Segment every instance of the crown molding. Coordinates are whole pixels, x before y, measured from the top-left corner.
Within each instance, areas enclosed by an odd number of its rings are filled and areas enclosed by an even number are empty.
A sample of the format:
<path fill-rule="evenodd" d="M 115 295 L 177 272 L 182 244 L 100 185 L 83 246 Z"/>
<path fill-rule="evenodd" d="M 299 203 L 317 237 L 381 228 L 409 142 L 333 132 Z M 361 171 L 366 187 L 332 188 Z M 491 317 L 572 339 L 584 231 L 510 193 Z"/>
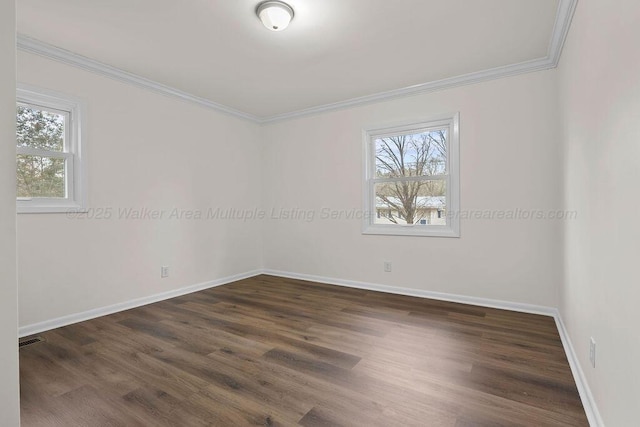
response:
<path fill-rule="evenodd" d="M 541 58 L 425 83 L 365 96 L 266 117 L 259 117 L 180 90 L 75 53 L 20 34 L 17 38 L 17 48 L 22 51 L 32 53 L 120 81 L 192 103 L 259 124 L 266 124 L 383 101 L 466 85 L 527 73 L 555 68 L 558 64 L 578 0 L 559 0 L 555 21 L 547 55 Z"/>
<path fill-rule="evenodd" d="M 261 121 L 258 117 L 183 91 L 109 65 L 24 35 L 18 33 L 17 40 L 17 48 L 22 51 L 38 55 L 97 74 L 101 75 L 151 91 L 176 98 L 227 114 L 243 119 L 255 122 Z"/>
<path fill-rule="evenodd" d="M 409 96 L 483 82 L 490 80 L 554 68 L 554 63 L 547 57 L 467 74 L 397 89 L 323 105 L 272 116 L 260 120 L 261 123 L 269 123 L 307 116 L 337 110 L 374 103 L 380 101 Z"/>
<path fill-rule="evenodd" d="M 558 65 L 561 55 L 575 11 L 577 6 L 578 0 L 560 0 L 558 6 L 557 12 L 547 57 L 552 61 L 554 69 Z"/>
<path fill-rule="evenodd" d="M 542 58 L 504 66 L 444 79 L 374 94 L 286 113 L 276 115 L 261 119 L 260 123 L 269 123 L 307 116 L 391 99 L 415 95 L 422 93 L 452 88 L 521 74 L 550 69 L 557 67 L 578 0 L 559 0 L 553 29 L 547 55 Z"/>

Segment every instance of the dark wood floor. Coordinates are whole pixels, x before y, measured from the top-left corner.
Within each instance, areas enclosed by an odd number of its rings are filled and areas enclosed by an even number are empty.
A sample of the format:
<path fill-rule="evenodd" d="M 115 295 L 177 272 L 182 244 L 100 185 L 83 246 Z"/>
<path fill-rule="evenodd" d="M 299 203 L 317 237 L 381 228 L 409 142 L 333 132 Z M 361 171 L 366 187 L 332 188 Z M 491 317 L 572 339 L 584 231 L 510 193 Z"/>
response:
<path fill-rule="evenodd" d="M 503 426 L 588 425 L 553 318 L 311 283 L 266 276 L 258 277 L 40 334 L 47 340 L 20 349 L 22 426 L 266 426 L 289 425 L 320 426 Z"/>

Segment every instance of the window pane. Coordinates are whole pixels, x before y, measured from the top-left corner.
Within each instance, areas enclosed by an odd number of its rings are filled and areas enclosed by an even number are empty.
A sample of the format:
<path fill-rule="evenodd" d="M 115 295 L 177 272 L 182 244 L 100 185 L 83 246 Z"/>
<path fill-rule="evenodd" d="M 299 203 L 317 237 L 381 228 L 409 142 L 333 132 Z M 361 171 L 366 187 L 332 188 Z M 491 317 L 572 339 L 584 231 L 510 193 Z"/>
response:
<path fill-rule="evenodd" d="M 376 157 L 375 162 L 377 178 L 387 178 L 417 176 L 428 176 L 446 174 L 447 136 L 449 130 L 445 129 L 432 130 L 411 134 L 378 138 L 374 139 Z"/>
<path fill-rule="evenodd" d="M 375 184 L 375 198 L 376 202 L 374 220 L 374 224 L 423 225 L 446 225 L 446 180 L 431 180 L 429 181 L 397 182 L 388 182 Z"/>
<path fill-rule="evenodd" d="M 64 151 L 65 124 L 66 114 L 45 110 L 29 105 L 17 105 L 17 146 L 54 151 Z"/>
<path fill-rule="evenodd" d="M 41 156 L 21 155 L 17 155 L 17 193 L 18 197 L 27 197 L 34 198 L 38 197 L 65 198 L 65 159 L 61 158 L 53 158 Z"/>

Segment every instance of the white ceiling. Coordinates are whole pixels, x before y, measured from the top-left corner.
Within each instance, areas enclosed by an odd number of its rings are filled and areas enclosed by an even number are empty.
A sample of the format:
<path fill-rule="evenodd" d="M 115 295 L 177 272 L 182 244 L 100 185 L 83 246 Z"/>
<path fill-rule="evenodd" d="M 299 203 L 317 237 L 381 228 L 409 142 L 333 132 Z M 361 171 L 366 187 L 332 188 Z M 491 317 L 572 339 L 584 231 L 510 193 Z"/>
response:
<path fill-rule="evenodd" d="M 297 13 L 289 28 L 281 32 L 272 32 L 264 28 L 254 13 L 258 0 L 19 0 L 18 5 L 18 29 L 19 33 L 211 101 L 263 118 L 333 103 L 546 57 L 549 52 L 559 0 L 287 0 Z"/>

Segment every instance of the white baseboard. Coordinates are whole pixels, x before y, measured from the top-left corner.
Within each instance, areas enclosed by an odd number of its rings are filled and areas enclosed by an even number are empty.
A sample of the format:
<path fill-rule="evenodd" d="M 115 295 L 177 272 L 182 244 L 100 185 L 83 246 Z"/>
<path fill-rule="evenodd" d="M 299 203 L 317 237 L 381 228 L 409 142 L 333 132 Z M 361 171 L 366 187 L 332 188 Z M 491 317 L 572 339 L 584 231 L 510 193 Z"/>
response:
<path fill-rule="evenodd" d="M 156 294 L 116 304 L 98 308 L 37 323 L 20 327 L 18 333 L 20 338 L 53 329 L 111 314 L 165 300 L 195 292 L 231 283 L 240 280 L 256 276 L 262 273 L 261 269 L 229 276 L 211 281 L 197 284 L 182 288 Z"/>
<path fill-rule="evenodd" d="M 269 275 L 348 287 L 416 297 L 441 300 L 446 301 L 527 313 L 550 316 L 554 318 L 582 403 L 591 427 L 605 427 L 585 377 L 558 309 L 550 307 L 511 302 L 506 301 L 436 292 L 355 281 L 267 269 L 262 273 Z"/>
<path fill-rule="evenodd" d="M 431 299 L 453 302 L 514 311 L 541 315 L 552 316 L 558 311 L 555 308 L 542 306 L 476 297 L 429 291 L 412 288 L 404 288 L 379 284 L 341 279 L 305 274 L 266 269 L 263 274 L 301 280 L 367 290 Z"/>
<path fill-rule="evenodd" d="M 561 315 L 557 309 L 554 317 L 569 364 L 581 398 L 582 403 L 591 427 L 603 427 L 605 426 L 600 414 L 576 353 L 573 346 Z"/>
<path fill-rule="evenodd" d="M 591 427 L 605 427 L 589 387 L 561 316 L 557 308 L 491 299 L 392 286 L 312 275 L 268 269 L 256 270 L 145 297 L 125 302 L 24 326 L 19 328 L 19 336 L 22 337 L 134 308 L 241 280 L 263 274 L 281 277 L 367 290 L 431 299 L 467 304 L 478 306 L 535 314 L 550 316 L 554 318 L 584 408 Z"/>

